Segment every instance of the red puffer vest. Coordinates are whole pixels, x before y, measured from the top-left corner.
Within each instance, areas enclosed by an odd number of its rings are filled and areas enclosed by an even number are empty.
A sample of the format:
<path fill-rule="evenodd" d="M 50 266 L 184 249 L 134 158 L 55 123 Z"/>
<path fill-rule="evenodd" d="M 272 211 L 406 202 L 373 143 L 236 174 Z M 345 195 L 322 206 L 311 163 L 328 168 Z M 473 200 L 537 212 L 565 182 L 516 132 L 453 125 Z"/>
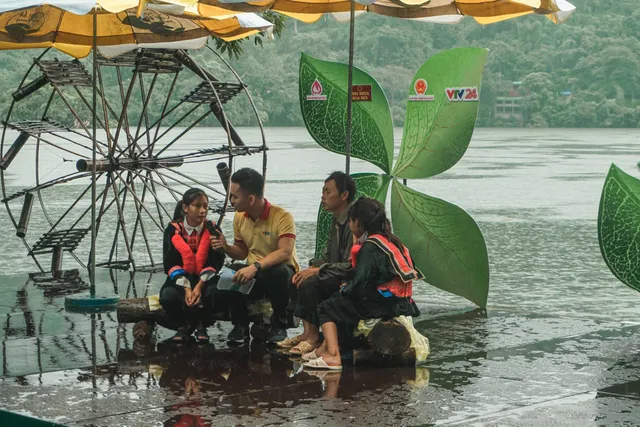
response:
<path fill-rule="evenodd" d="M 211 235 L 206 226 L 204 226 L 198 241 L 196 253 L 194 253 L 188 243 L 185 241 L 186 233 L 182 222 L 172 222 L 171 224 L 175 227 L 176 231 L 174 235 L 171 239 L 172 243 L 181 256 L 183 261 L 182 267 L 187 273 L 199 275 L 204 268 L 208 258 L 210 247 L 210 237 Z"/>

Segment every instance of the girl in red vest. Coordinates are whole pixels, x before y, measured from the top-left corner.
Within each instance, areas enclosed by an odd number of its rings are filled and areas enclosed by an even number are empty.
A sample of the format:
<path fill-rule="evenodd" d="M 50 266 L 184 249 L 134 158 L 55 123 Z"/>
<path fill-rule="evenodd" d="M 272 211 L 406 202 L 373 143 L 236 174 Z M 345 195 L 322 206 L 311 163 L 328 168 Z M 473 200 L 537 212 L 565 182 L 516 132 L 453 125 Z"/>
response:
<path fill-rule="evenodd" d="M 338 293 L 321 303 L 318 308 L 318 315 L 325 341 L 319 349 L 303 355 L 303 359 L 310 360 L 304 366 L 313 369 L 341 370 L 342 366 L 338 344 L 338 325 L 354 327 L 361 319 L 376 318 L 388 319 L 402 315 L 418 316 L 419 312 L 412 298 L 412 281 L 424 278 L 419 270 L 415 268 L 409 251 L 391 231 L 390 224 L 386 216 L 384 205 L 375 199 L 361 198 L 354 203 L 349 213 L 349 225 L 354 237 L 358 242 L 353 246 L 351 259 L 354 269 L 354 278 L 343 286 Z"/>
<path fill-rule="evenodd" d="M 210 282 L 224 262 L 224 254 L 211 248 L 210 237 L 220 229 L 206 218 L 208 211 L 208 200 L 206 194 L 200 189 L 190 188 L 178 203 L 175 210 L 173 220 L 165 229 L 163 243 L 163 264 L 167 278 L 160 292 L 160 303 L 168 314 L 169 322 L 167 326 L 178 331 L 171 340 L 177 343 L 184 342 L 194 329 L 198 343 L 209 343 L 206 327 L 213 323 L 213 286 Z"/>

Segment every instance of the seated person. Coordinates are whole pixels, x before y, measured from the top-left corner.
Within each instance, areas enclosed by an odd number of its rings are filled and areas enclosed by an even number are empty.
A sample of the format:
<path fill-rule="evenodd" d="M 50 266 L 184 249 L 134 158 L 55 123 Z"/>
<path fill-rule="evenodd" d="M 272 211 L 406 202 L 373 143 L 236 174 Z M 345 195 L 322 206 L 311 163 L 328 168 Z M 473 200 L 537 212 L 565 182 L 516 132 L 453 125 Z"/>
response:
<path fill-rule="evenodd" d="M 338 171 L 333 173 L 325 180 L 322 192 L 321 203 L 323 209 L 332 213 L 333 219 L 327 238 L 327 243 L 322 258 L 310 260 L 310 267 L 297 273 L 293 278 L 293 283 L 299 290 L 298 302 L 293 313 L 303 321 L 304 330 L 302 334 L 277 344 L 284 348 L 291 347 L 290 354 L 306 354 L 320 345 L 319 326 L 317 312 L 318 304 L 328 298 L 337 291 L 342 283 L 349 279 L 352 268 L 350 259 L 353 237 L 347 221 L 350 206 L 355 198 L 356 188 L 355 183 L 350 176 Z"/>
<path fill-rule="evenodd" d="M 160 302 L 177 332 L 171 340 L 176 343 L 185 341 L 194 328 L 196 332 L 196 338 L 199 343 L 206 343 L 210 340 L 205 328 L 213 323 L 213 286 L 210 281 L 223 264 L 225 255 L 220 251 L 212 249 L 210 241 L 211 230 L 218 230 L 206 217 L 208 210 L 208 202 L 206 194 L 200 189 L 192 188 L 186 191 L 176 207 L 172 222 L 165 228 L 163 243 L 163 258 L 164 270 L 167 275 L 166 280 L 160 291 Z"/>
<path fill-rule="evenodd" d="M 342 366 L 338 344 L 338 332 L 337 325 L 356 325 L 361 319 L 376 318 L 391 318 L 403 315 L 418 316 L 419 312 L 412 299 L 412 280 L 418 280 L 424 276 L 415 268 L 408 250 L 391 231 L 384 207 L 379 201 L 369 198 L 361 198 L 354 203 L 349 213 L 349 225 L 354 237 L 363 244 L 354 245 L 352 252 L 352 261 L 354 265 L 354 277 L 341 288 L 339 292 L 321 303 L 318 308 L 318 315 L 325 341 L 320 348 L 304 355 L 303 359 L 310 360 L 303 366 L 314 369 L 342 370 Z"/>
<path fill-rule="evenodd" d="M 234 326 L 227 338 L 229 342 L 243 342 L 249 338 L 249 317 L 247 299 L 257 299 L 267 296 L 271 303 L 273 311 L 267 342 L 278 342 L 287 338 L 286 328 L 287 324 L 286 310 L 289 302 L 289 289 L 292 277 L 299 269 L 295 248 L 296 231 L 293 216 L 283 208 L 269 203 L 263 196 L 264 180 L 261 174 L 251 168 L 243 168 L 235 172 L 231 177 L 230 194 L 230 202 L 236 209 L 233 226 L 234 232 L 234 243 L 230 246 L 221 232 L 218 237 L 212 237 L 212 247 L 221 249 L 234 260 L 247 260 L 247 264 L 238 269 L 233 278 L 234 282 L 242 285 L 255 278 L 256 282 L 248 296 L 236 291 L 220 291 L 229 305 L 232 322 Z"/>

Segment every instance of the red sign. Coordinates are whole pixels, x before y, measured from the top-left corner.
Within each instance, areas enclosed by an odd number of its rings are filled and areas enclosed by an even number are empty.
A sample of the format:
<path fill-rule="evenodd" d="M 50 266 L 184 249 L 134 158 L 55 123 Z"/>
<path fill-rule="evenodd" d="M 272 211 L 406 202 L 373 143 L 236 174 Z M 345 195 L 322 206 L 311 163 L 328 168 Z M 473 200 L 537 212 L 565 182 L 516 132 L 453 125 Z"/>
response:
<path fill-rule="evenodd" d="M 368 102 L 372 101 L 372 85 L 352 85 L 352 101 L 364 102 Z"/>

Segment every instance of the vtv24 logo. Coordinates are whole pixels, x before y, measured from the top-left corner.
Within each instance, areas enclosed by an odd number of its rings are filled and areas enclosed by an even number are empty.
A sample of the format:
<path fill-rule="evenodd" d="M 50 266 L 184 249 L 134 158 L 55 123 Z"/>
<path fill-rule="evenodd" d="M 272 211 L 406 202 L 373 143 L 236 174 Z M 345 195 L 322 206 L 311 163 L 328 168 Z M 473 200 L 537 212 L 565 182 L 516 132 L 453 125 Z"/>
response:
<path fill-rule="evenodd" d="M 445 88 L 445 94 L 448 100 L 454 102 L 473 102 L 473 101 L 477 102 L 479 99 L 478 91 L 477 87 L 464 87 L 460 88 Z"/>

